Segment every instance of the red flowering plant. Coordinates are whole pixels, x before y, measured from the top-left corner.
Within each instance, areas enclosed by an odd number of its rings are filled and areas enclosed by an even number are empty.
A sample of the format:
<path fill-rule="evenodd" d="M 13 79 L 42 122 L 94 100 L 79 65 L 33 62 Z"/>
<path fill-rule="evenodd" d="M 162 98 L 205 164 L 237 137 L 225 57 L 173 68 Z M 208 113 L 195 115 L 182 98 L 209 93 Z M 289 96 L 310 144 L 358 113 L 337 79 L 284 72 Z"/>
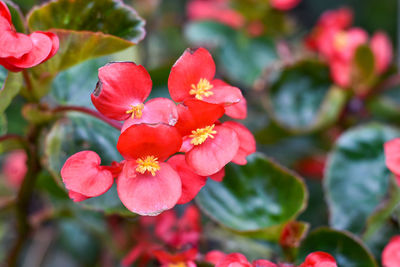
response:
<path fill-rule="evenodd" d="M 396 9 L 391 5 L 372 0 L 337 1 L 335 5 L 319 0 L 197 0 L 177 1 L 63 0 L 42 1 L 2 0 L 0 4 L 0 262 L 6 266 L 137 266 L 194 267 L 198 266 L 237 267 L 397 267 L 399 262 L 400 206 L 400 128 L 399 68 L 396 63 Z"/>

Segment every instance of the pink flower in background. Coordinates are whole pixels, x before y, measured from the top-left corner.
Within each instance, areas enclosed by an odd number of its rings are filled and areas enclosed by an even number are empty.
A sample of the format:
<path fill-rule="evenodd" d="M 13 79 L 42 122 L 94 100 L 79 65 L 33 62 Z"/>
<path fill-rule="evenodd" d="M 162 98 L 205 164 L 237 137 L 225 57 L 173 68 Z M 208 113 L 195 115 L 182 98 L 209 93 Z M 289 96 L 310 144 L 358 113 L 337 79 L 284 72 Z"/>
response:
<path fill-rule="evenodd" d="M 276 9 L 280 10 L 285 11 L 292 9 L 299 4 L 301 0 L 270 0 L 270 5 Z"/>
<path fill-rule="evenodd" d="M 12 187 L 16 189 L 18 189 L 23 181 L 28 169 L 27 166 L 27 156 L 25 151 L 23 150 L 20 150 L 12 152 L 5 158 L 3 165 L 3 172 L 5 176 L 7 183 Z"/>
<path fill-rule="evenodd" d="M 383 250 L 382 257 L 382 263 L 383 267 L 399 267 L 400 265 L 400 235 L 393 237 Z"/>
<path fill-rule="evenodd" d="M 371 38 L 370 45 L 375 58 L 375 67 L 377 72 L 380 73 L 384 72 L 388 67 L 393 57 L 393 48 L 390 40 L 386 33 L 378 31 Z"/>
<path fill-rule="evenodd" d="M 396 138 L 385 143 L 384 145 L 384 149 L 386 161 L 386 165 L 389 170 L 393 173 L 394 173 L 399 186 L 400 186 L 400 138 Z"/>

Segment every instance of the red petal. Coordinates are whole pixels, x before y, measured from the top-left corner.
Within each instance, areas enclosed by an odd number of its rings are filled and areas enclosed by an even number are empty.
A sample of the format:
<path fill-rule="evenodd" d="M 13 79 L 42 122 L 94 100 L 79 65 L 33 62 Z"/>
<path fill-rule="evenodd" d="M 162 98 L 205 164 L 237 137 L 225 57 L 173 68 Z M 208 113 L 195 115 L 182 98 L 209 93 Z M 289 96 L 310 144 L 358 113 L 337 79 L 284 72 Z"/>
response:
<path fill-rule="evenodd" d="M 0 38 L 0 58 L 4 58 L 13 57 L 18 58 L 31 51 L 33 47 L 32 40 L 26 34 L 18 33 L 13 30 L 11 25 L 6 18 L 0 16 L 0 33 L 1 31 Z"/>
<path fill-rule="evenodd" d="M 125 120 L 129 118 L 130 114 L 125 112 L 132 109 L 130 105 L 135 105 L 142 104 L 149 95 L 151 91 L 152 85 L 151 77 L 143 66 L 130 62 L 117 62 L 115 63 L 110 63 L 99 69 L 99 81 L 95 90 L 91 96 L 92 101 L 94 105 L 103 115 L 116 120 Z"/>
<path fill-rule="evenodd" d="M 198 251 L 196 248 L 192 248 L 183 252 L 175 254 L 172 254 L 162 250 L 157 250 L 153 251 L 153 253 L 157 258 L 159 262 L 163 264 L 176 263 L 184 262 L 193 261 L 195 260 L 198 253 Z"/>
<path fill-rule="evenodd" d="M 302 267 L 337 267 L 336 261 L 335 260 L 330 254 L 323 252 L 313 252 L 307 256 L 304 263 L 299 266 Z"/>
<path fill-rule="evenodd" d="M 345 88 L 349 87 L 351 82 L 351 66 L 350 62 L 346 62 L 339 60 L 335 60 L 331 62 L 330 67 L 331 76 L 333 81 L 339 86 Z"/>
<path fill-rule="evenodd" d="M 215 181 L 220 182 L 222 182 L 225 175 L 225 168 L 222 168 L 221 170 L 214 174 L 209 176 L 209 177 Z"/>
<path fill-rule="evenodd" d="M 204 176 L 208 176 L 214 174 L 219 171 L 228 163 L 235 157 L 239 148 L 239 141 L 237 135 L 234 130 L 227 127 L 221 126 L 217 126 L 213 129 L 215 129 L 217 133 L 215 134 L 213 139 L 209 138 L 202 144 L 195 146 L 191 151 L 186 154 L 186 160 L 189 166 L 191 166 L 197 174 Z"/>
<path fill-rule="evenodd" d="M 382 255 L 382 265 L 385 267 L 398 267 L 400 262 L 400 235 L 393 237 L 388 244 L 384 249 Z"/>
<path fill-rule="evenodd" d="M 177 172 L 181 178 L 182 186 L 182 194 L 177 204 L 184 204 L 192 200 L 206 183 L 207 177 L 196 174 L 187 164 L 185 160 L 185 156 L 181 154 L 180 155 L 176 155 L 170 158 L 168 162 Z"/>
<path fill-rule="evenodd" d="M 387 68 L 392 60 L 393 54 L 393 50 L 392 45 L 388 36 L 383 32 L 376 32 L 371 39 L 371 48 L 373 52 L 375 60 L 376 70 L 380 73 L 384 72 Z"/>
<path fill-rule="evenodd" d="M 134 124 L 147 123 L 153 124 L 158 123 L 164 123 L 173 126 L 175 125 L 178 119 L 178 113 L 176 105 L 172 100 L 165 98 L 155 98 L 148 101 L 144 106 L 142 113 L 143 113 L 142 117 L 138 119 L 136 118 L 132 119 L 132 117 L 125 121 L 122 128 L 122 132 L 129 127 Z"/>
<path fill-rule="evenodd" d="M 126 129 L 120 136 L 116 147 L 124 158 L 130 160 L 138 159 L 147 156 L 153 156 L 157 157 L 159 161 L 163 161 L 173 154 L 179 151 L 182 144 L 182 138 L 177 129 L 171 126 L 163 124 L 150 125 L 146 124 L 140 124 L 136 125 L 133 125 Z"/>
<path fill-rule="evenodd" d="M 83 201 L 87 199 L 88 199 L 90 198 L 86 196 L 76 192 L 70 190 L 68 193 L 70 200 L 71 198 L 74 202 L 78 202 Z"/>
<path fill-rule="evenodd" d="M 225 86 L 215 86 L 210 90 L 214 93 L 208 97 L 204 97 L 203 101 L 210 102 L 208 103 L 220 104 L 229 105 L 238 103 L 243 97 L 243 96 L 240 89 L 232 86 L 227 85 Z"/>
<path fill-rule="evenodd" d="M 236 155 L 233 159 L 232 161 L 237 164 L 242 165 L 248 164 L 247 163 L 246 157 L 256 151 L 256 143 L 255 139 L 253 135 L 246 127 L 239 123 L 232 121 L 228 121 L 222 124 L 222 125 L 229 128 L 233 129 L 236 133 L 238 137 L 239 143 L 239 147 L 238 151 Z"/>
<path fill-rule="evenodd" d="M 46 61 L 54 56 L 57 52 L 59 48 L 59 39 L 57 35 L 51 32 L 39 32 L 46 35 L 51 39 L 52 43 L 52 48 L 49 54 L 45 60 L 43 61 Z"/>
<path fill-rule="evenodd" d="M 184 105 L 181 104 L 177 106 L 179 118 L 175 126 L 183 136 L 190 134 L 192 130 L 195 130 L 199 128 L 203 128 L 210 125 L 214 124 L 224 113 L 224 109 L 222 105 L 213 104 L 198 100 L 188 100 L 184 102 Z"/>
<path fill-rule="evenodd" d="M 29 36 L 33 44 L 33 48 L 26 54 L 19 58 L 8 58 L 6 59 L 8 63 L 13 65 L 19 68 L 29 68 L 37 65 L 41 63 L 46 60 L 49 55 L 52 51 L 53 44 L 53 40 L 45 34 L 41 32 L 35 32 L 29 35 Z"/>
<path fill-rule="evenodd" d="M 100 165 L 101 159 L 94 151 L 81 151 L 68 158 L 61 170 L 61 175 L 64 183 L 67 189 L 83 195 L 85 196 L 92 197 L 98 196 L 106 192 L 112 186 L 113 180 L 111 172 L 102 168 Z"/>
<path fill-rule="evenodd" d="M 245 256 L 239 253 L 231 253 L 225 257 L 220 261 L 216 265 L 216 267 L 228 267 L 233 266 L 248 267 L 252 267 L 252 266 L 248 261 Z"/>
<path fill-rule="evenodd" d="M 213 251 L 208 252 L 205 257 L 205 261 L 208 262 L 212 263 L 213 265 L 217 265 L 220 261 L 226 257 L 226 254 L 222 252 L 217 250 L 213 250 Z"/>
<path fill-rule="evenodd" d="M 259 259 L 261 260 L 256 260 L 252 262 L 253 266 L 254 267 L 278 267 L 278 265 L 267 260 Z"/>
<path fill-rule="evenodd" d="M 6 4 L 2 1 L 0 1 L 0 17 L 2 17 L 6 19 L 9 23 L 10 24 L 12 24 L 11 15 L 11 14 Z"/>
<path fill-rule="evenodd" d="M 394 173 L 398 175 L 400 175 L 400 138 L 396 138 L 385 143 L 384 145 L 384 149 L 386 160 L 386 165 L 389 170 Z"/>
<path fill-rule="evenodd" d="M 188 99 L 194 98 L 194 96 L 189 94 L 192 85 L 197 85 L 200 79 L 207 79 L 210 83 L 215 75 L 215 64 L 210 53 L 204 48 L 200 48 L 193 52 L 188 49 L 184 52 L 182 56 L 178 59 L 172 68 L 169 77 L 168 82 L 168 86 L 171 97 L 174 101 L 178 102 L 182 102 Z"/>
<path fill-rule="evenodd" d="M 270 3 L 273 8 L 280 10 L 285 11 L 289 10 L 293 8 L 299 4 L 300 0 L 272 0 Z"/>
<path fill-rule="evenodd" d="M 123 170 L 117 180 L 117 188 L 120 199 L 127 209 L 135 213 L 142 215 L 157 215 L 163 211 L 173 208 L 181 195 L 181 182 L 178 173 L 168 164 L 163 162 L 159 163 L 160 167 L 160 170 L 156 172 L 155 176 L 149 173 L 141 174 L 134 171 L 136 167 L 136 161 L 127 161 Z"/>
<path fill-rule="evenodd" d="M 242 97 L 238 103 L 228 106 L 225 107 L 225 114 L 230 117 L 235 119 L 242 120 L 246 119 L 247 115 L 247 103 L 246 98 Z"/>

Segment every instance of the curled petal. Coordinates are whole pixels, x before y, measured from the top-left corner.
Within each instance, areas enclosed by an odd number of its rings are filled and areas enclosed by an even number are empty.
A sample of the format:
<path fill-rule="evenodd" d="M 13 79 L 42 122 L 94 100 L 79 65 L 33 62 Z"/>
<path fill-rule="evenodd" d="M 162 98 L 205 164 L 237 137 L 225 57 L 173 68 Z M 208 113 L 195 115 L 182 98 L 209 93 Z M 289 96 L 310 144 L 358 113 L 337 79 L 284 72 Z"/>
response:
<path fill-rule="evenodd" d="M 336 261 L 330 254 L 323 252 L 313 252 L 307 256 L 304 262 L 299 266 L 302 267 L 337 267 Z"/>
<path fill-rule="evenodd" d="M 248 261 L 245 256 L 239 253 L 232 253 L 226 256 L 218 262 L 215 266 L 218 267 L 228 267 L 233 266 L 248 267 L 252 267 L 252 266 Z"/>
<path fill-rule="evenodd" d="M 133 106 L 141 105 L 149 95 L 152 87 L 152 82 L 150 76 L 143 66 L 130 62 L 116 62 L 107 64 L 99 69 L 99 80 L 95 90 L 91 95 L 91 98 L 94 105 L 102 114 L 112 119 L 119 120 L 127 120 L 132 114 L 126 112 L 133 108 Z"/>
<path fill-rule="evenodd" d="M 206 79 L 209 83 L 214 78 L 215 72 L 215 64 L 210 53 L 204 48 L 200 48 L 195 51 L 192 51 L 188 48 L 183 54 L 176 62 L 172 68 L 169 77 L 168 82 L 168 86 L 171 97 L 174 101 L 178 102 L 182 102 L 186 100 L 195 97 L 189 93 L 192 88 L 192 85 L 197 85 L 200 81 L 200 79 Z"/>
<path fill-rule="evenodd" d="M 387 69 L 389 65 L 392 60 L 393 54 L 393 48 L 389 38 L 384 32 L 376 32 L 371 39 L 371 48 L 373 52 L 375 60 L 376 65 L 375 67 L 378 73 L 382 73 L 383 72 Z"/>
<path fill-rule="evenodd" d="M 69 192 L 68 190 L 68 195 L 70 199 L 71 199 L 75 202 L 80 202 L 85 200 L 89 198 L 89 197 L 86 196 L 76 192 L 70 190 Z"/>
<path fill-rule="evenodd" d="M 243 96 L 238 103 L 228 106 L 225 107 L 225 114 L 230 117 L 236 119 L 245 119 L 247 116 L 247 102 L 245 98 Z"/>
<path fill-rule="evenodd" d="M 51 39 L 52 43 L 52 48 L 49 54 L 45 60 L 42 62 L 46 61 L 54 56 L 57 52 L 59 48 L 59 39 L 57 35 L 51 32 L 40 32 L 46 35 Z"/>
<path fill-rule="evenodd" d="M 239 141 L 239 148 L 237 153 L 233 159 L 232 161 L 237 164 L 242 165 L 248 164 L 247 163 L 246 157 L 256 151 L 256 143 L 255 139 L 253 135 L 246 127 L 239 123 L 232 121 L 228 121 L 221 124 L 234 130 L 236 133 L 238 137 Z"/>
<path fill-rule="evenodd" d="M 24 34 L 15 32 L 10 23 L 6 18 L 0 16 L 0 32 L 1 30 L 0 39 L 0 58 L 8 58 L 10 57 L 19 58 L 31 51 L 34 46 L 30 37 Z"/>
<path fill-rule="evenodd" d="M 68 190 L 81 194 L 88 197 L 96 197 L 106 192 L 112 186 L 113 180 L 112 173 L 100 166 L 101 159 L 94 151 L 81 151 L 68 158 L 61 170 L 61 176 L 65 185 Z"/>
<path fill-rule="evenodd" d="M 150 173 L 141 174 L 134 171 L 136 167 L 136 161 L 127 161 L 124 166 L 124 168 L 117 180 L 117 189 L 119 197 L 123 204 L 131 211 L 138 214 L 155 216 L 166 210 L 173 208 L 180 197 L 181 193 L 181 181 L 178 174 L 169 164 L 162 162 L 160 163 L 160 170 L 157 171 L 154 176 Z"/>
<path fill-rule="evenodd" d="M 7 23 L 12 24 L 11 15 L 11 14 L 6 4 L 2 1 L 0 1 L 0 17 L 6 18 L 5 19 L 9 22 Z"/>
<path fill-rule="evenodd" d="M 176 155 L 170 158 L 168 162 L 177 172 L 181 178 L 182 186 L 182 194 L 177 204 L 184 204 L 192 200 L 206 183 L 207 177 L 196 174 L 188 164 L 186 163 L 184 155 L 180 154 L 181 155 Z"/>
<path fill-rule="evenodd" d="M 176 128 L 165 124 L 138 124 L 131 126 L 121 133 L 117 144 L 117 148 L 123 157 L 129 160 L 133 160 L 149 156 L 157 157 L 159 161 L 163 161 L 173 154 L 179 151 L 182 144 L 182 138 Z"/>
<path fill-rule="evenodd" d="M 217 132 L 213 138 L 209 138 L 203 143 L 195 147 L 190 151 L 186 155 L 186 160 L 189 166 L 193 168 L 196 173 L 203 176 L 208 176 L 216 173 L 220 170 L 235 157 L 239 148 L 239 141 L 237 135 L 235 131 L 228 127 L 221 126 L 217 126 L 214 128 Z"/>
<path fill-rule="evenodd" d="M 145 103 L 143 109 L 141 118 L 130 118 L 124 122 L 121 132 L 123 132 L 132 125 L 136 124 L 145 123 L 151 124 L 162 123 L 167 124 L 173 126 L 175 125 L 178 119 L 178 113 L 176 105 L 172 100 L 165 98 L 154 98 Z"/>

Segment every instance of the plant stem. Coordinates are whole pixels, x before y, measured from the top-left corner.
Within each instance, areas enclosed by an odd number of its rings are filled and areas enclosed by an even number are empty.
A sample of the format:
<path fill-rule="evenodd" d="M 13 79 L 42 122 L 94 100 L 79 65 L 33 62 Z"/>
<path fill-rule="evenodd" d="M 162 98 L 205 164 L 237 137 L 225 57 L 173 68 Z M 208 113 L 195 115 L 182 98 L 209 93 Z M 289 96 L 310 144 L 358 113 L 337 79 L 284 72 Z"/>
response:
<path fill-rule="evenodd" d="M 30 202 L 37 177 L 41 169 L 38 152 L 39 148 L 38 145 L 40 129 L 34 125 L 29 130 L 27 138 L 28 146 L 25 148 L 28 155 L 28 170 L 19 190 L 16 201 L 16 206 L 17 228 L 18 233 L 17 238 L 8 256 L 8 266 L 17 266 L 18 258 L 23 247 L 31 231 L 28 218 Z"/>
<path fill-rule="evenodd" d="M 122 124 L 120 122 L 110 119 L 106 117 L 100 113 L 94 110 L 83 107 L 75 106 L 61 106 L 52 110 L 52 112 L 56 113 L 61 112 L 75 111 L 87 114 L 97 118 L 105 122 L 111 126 L 119 130 L 123 129 L 122 128 Z"/>
<path fill-rule="evenodd" d="M 31 80 L 29 76 L 29 74 L 27 70 L 25 68 L 22 72 L 23 77 L 28 91 L 31 92 L 33 91 L 33 88 Z"/>

